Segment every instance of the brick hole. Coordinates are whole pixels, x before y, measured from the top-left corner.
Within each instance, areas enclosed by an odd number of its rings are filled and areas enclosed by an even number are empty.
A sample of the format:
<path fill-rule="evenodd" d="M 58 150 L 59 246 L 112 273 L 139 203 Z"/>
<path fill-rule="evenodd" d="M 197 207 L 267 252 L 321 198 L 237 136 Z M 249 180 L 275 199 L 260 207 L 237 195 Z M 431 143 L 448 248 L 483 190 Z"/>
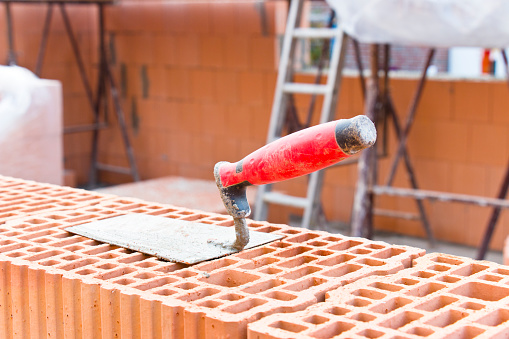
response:
<path fill-rule="evenodd" d="M 361 298 L 354 298 L 350 300 L 345 304 L 357 307 L 364 307 L 370 305 L 372 302 L 369 300 L 368 300 Z"/>
<path fill-rule="evenodd" d="M 96 278 L 104 280 L 107 280 L 119 277 L 123 275 L 126 275 L 136 271 L 136 270 L 137 269 L 125 267 L 127 268 L 122 268 L 106 273 L 102 273 L 96 276 Z"/>
<path fill-rule="evenodd" d="M 108 264 L 103 264 L 99 266 L 96 267 L 100 269 L 107 270 L 112 269 L 118 267 L 118 265 L 116 264 L 110 263 L 106 263 Z"/>
<path fill-rule="evenodd" d="M 487 274 L 480 277 L 478 278 L 483 280 L 497 282 L 503 279 L 502 277 L 491 275 Z"/>
<path fill-rule="evenodd" d="M 466 266 L 458 269 L 450 273 L 455 275 L 464 276 L 470 276 L 482 271 L 483 271 L 489 268 L 490 267 L 486 265 L 474 264 L 470 264 Z"/>
<path fill-rule="evenodd" d="M 36 214 L 33 212 L 37 212 L 45 210 L 52 209 L 56 207 L 55 205 L 45 204 L 43 205 L 41 205 L 35 208 L 25 209 L 24 212 L 28 214 Z"/>
<path fill-rule="evenodd" d="M 482 318 L 476 321 L 477 323 L 489 326 L 498 326 L 508 321 L 509 319 L 509 310 L 505 309 L 498 309 L 488 314 Z"/>
<path fill-rule="evenodd" d="M 255 298 L 251 299 L 246 299 L 237 303 L 233 305 L 228 306 L 222 309 L 222 311 L 229 313 L 235 314 L 239 314 L 248 311 L 252 310 L 252 309 L 263 305 L 268 302 L 265 300 Z"/>
<path fill-rule="evenodd" d="M 406 305 L 412 302 L 412 300 L 410 299 L 405 298 L 401 297 L 396 297 L 394 298 L 386 301 L 371 308 L 369 310 L 376 313 L 385 314 L 389 313 Z"/>
<path fill-rule="evenodd" d="M 392 284 L 380 282 L 376 282 L 368 286 L 382 290 L 393 292 L 399 291 L 403 288 L 401 286 L 397 286 Z"/>
<path fill-rule="evenodd" d="M 340 251 L 349 249 L 360 245 L 364 243 L 360 241 L 351 240 L 347 240 L 345 241 L 340 242 L 342 243 L 332 245 L 328 247 L 328 249 L 333 250 Z M 327 238 L 323 239 L 326 240 Z"/>
<path fill-rule="evenodd" d="M 252 270 L 250 269 L 255 269 L 278 262 L 279 260 L 280 259 L 270 257 L 267 257 L 263 258 L 255 259 L 246 264 L 239 266 L 239 268 L 243 269 L 247 269 Z"/>
<path fill-rule="evenodd" d="M 328 243 L 327 242 L 319 241 L 313 241 L 306 244 L 308 245 L 316 247 L 320 247 L 328 245 Z M 330 251 L 323 251 L 325 252 L 329 252 L 333 253 Z"/>
<path fill-rule="evenodd" d="M 301 233 L 301 231 L 293 229 L 288 229 L 290 230 L 285 230 L 280 233 L 289 234 L 291 234 L 292 235 Z"/>
<path fill-rule="evenodd" d="M 419 271 L 411 275 L 422 278 L 428 278 L 432 277 L 436 275 L 436 273 L 429 272 L 425 271 Z"/>
<path fill-rule="evenodd" d="M 338 316 L 341 316 L 346 314 L 350 312 L 350 310 L 345 308 L 335 306 L 329 309 L 325 309 L 324 312 L 327 313 Z"/>
<path fill-rule="evenodd" d="M 60 202 L 59 205 L 62 206 L 67 207 L 72 206 L 76 206 L 76 204 L 71 202 Z"/>
<path fill-rule="evenodd" d="M 384 335 L 385 333 L 383 332 L 371 329 L 367 329 L 358 333 L 358 335 L 359 335 L 366 338 L 378 338 Z"/>
<path fill-rule="evenodd" d="M 323 256 L 328 256 L 333 254 L 336 252 L 325 250 L 317 250 L 319 251 L 315 251 L 311 253 L 312 255 Z"/>
<path fill-rule="evenodd" d="M 275 254 L 276 256 L 283 257 L 293 257 L 298 255 L 309 251 L 313 249 L 314 248 L 309 247 L 299 246 L 297 247 L 288 249 L 281 252 Z"/>
<path fill-rule="evenodd" d="M 433 265 L 426 268 L 427 270 L 431 270 L 436 271 L 443 272 L 451 269 L 451 267 L 443 265 Z"/>
<path fill-rule="evenodd" d="M 220 290 L 211 288 L 207 288 L 189 293 L 185 295 L 176 298 L 187 302 L 190 302 L 202 299 L 216 294 L 220 292 Z"/>
<path fill-rule="evenodd" d="M 277 321 L 277 322 L 267 325 L 270 327 L 294 333 L 299 333 L 307 329 L 308 327 L 301 325 L 285 321 Z"/>
<path fill-rule="evenodd" d="M 459 299 L 453 297 L 445 296 L 441 296 L 437 297 L 426 302 L 420 305 L 415 306 L 415 309 L 431 312 L 438 310 L 457 301 Z"/>
<path fill-rule="evenodd" d="M 216 308 L 222 305 L 223 305 L 223 303 L 219 301 L 215 300 L 208 300 L 195 304 L 198 306 L 200 306 L 208 308 Z M 231 311 L 230 313 L 232 313 Z"/>
<path fill-rule="evenodd" d="M 260 227 L 255 230 L 259 232 L 270 233 L 275 232 L 281 230 L 281 228 L 280 227 L 270 226 L 266 226 L 264 227 Z M 259 226 L 263 226 L 262 224 Z"/>
<path fill-rule="evenodd" d="M 53 240 L 46 238 L 38 238 L 40 239 L 33 240 L 34 242 L 44 244 L 42 243 L 47 243 Z"/>
<path fill-rule="evenodd" d="M 0 233 L 3 233 L 9 231 L 6 229 L 0 228 Z"/>
<path fill-rule="evenodd" d="M 97 256 L 103 259 L 113 259 L 119 256 L 118 254 L 110 253 L 107 253 Z"/>
<path fill-rule="evenodd" d="M 431 260 L 439 263 L 443 263 L 451 265 L 460 265 L 464 263 L 465 262 L 457 258 L 451 257 L 449 257 L 445 255 L 440 255 L 436 257 L 431 259 Z"/>
<path fill-rule="evenodd" d="M 0 218 L 2 219 L 11 217 L 20 215 L 16 213 L 6 213 L 4 214 L 0 214 Z"/>
<path fill-rule="evenodd" d="M 480 282 L 470 282 L 453 289 L 450 293 L 472 298 L 479 299 L 487 301 L 497 301 L 509 296 L 509 288 L 488 284 Z"/>
<path fill-rule="evenodd" d="M 370 266 L 382 266 L 386 264 L 384 261 L 368 258 L 364 258 L 356 261 L 356 263 L 357 263 Z"/>
<path fill-rule="evenodd" d="M 305 265 L 313 261 L 317 260 L 317 258 L 312 256 L 299 256 L 299 257 L 289 260 L 284 261 L 278 264 L 277 265 L 277 266 L 287 268 L 292 268 L 300 266 Z"/>
<path fill-rule="evenodd" d="M 407 286 L 414 285 L 420 282 L 419 280 L 411 279 L 407 278 L 403 278 L 395 282 L 396 284 L 409 285 Z"/>
<path fill-rule="evenodd" d="M 169 273 L 173 272 L 190 267 L 190 265 L 179 263 L 168 263 L 168 264 L 162 267 L 155 270 L 155 271 L 165 273 Z"/>
<path fill-rule="evenodd" d="M 63 253 L 62 251 L 54 250 L 49 250 L 49 251 L 45 248 L 41 248 L 42 250 L 43 251 L 39 254 L 35 255 L 25 258 L 27 260 L 32 261 L 36 261 L 45 259 L 51 257 L 57 256 Z"/>
<path fill-rule="evenodd" d="M 504 275 L 509 275 L 509 269 L 505 269 L 497 268 L 499 269 L 492 270 L 491 273 L 499 274 Z"/>
<path fill-rule="evenodd" d="M 64 249 L 72 252 L 78 251 L 84 249 L 84 247 L 83 246 L 75 245 L 71 245 L 73 246 L 64 247 Z"/>
<path fill-rule="evenodd" d="M 30 219 L 32 220 L 28 220 L 25 222 L 32 224 L 42 224 L 47 223 L 47 221 L 42 219 Z"/>
<path fill-rule="evenodd" d="M 123 279 L 116 280 L 112 282 L 118 284 L 123 285 L 128 285 L 132 284 L 136 282 L 136 280 L 125 278 L 121 278 Z"/>
<path fill-rule="evenodd" d="M 202 215 L 198 215 L 200 214 L 196 215 L 191 215 L 179 218 L 180 220 L 191 221 L 196 221 L 202 218 Z"/>
<path fill-rule="evenodd" d="M 382 299 L 387 296 L 386 295 L 386 294 L 378 292 L 373 290 L 365 289 L 360 289 L 353 292 L 352 291 L 352 295 L 363 297 L 365 298 L 377 300 Z"/>
<path fill-rule="evenodd" d="M 350 323 L 344 322 L 335 322 L 331 324 L 330 324 L 319 330 L 309 334 L 311 337 L 321 339 L 330 338 L 336 336 L 353 328 L 355 325 Z"/>
<path fill-rule="evenodd" d="M 355 258 L 356 258 L 356 256 L 349 254 L 341 254 L 336 256 L 317 262 L 318 265 L 329 266 L 334 266 L 339 264 L 344 263 Z"/>
<path fill-rule="evenodd" d="M 15 244 L 4 247 L 0 248 L 0 253 L 8 252 L 12 251 L 17 250 L 31 246 L 29 244 L 21 243 L 13 243 Z"/>
<path fill-rule="evenodd" d="M 291 284 L 288 285 L 283 288 L 285 290 L 294 291 L 299 292 L 297 291 L 302 291 L 322 284 L 328 282 L 328 280 L 323 278 L 313 277 L 308 278 L 303 280 L 299 280 L 298 282 Z"/>
<path fill-rule="evenodd" d="M 426 322 L 426 324 L 434 326 L 443 328 L 451 325 L 455 323 L 465 317 L 468 316 L 468 312 L 462 312 L 455 310 L 448 310 L 448 311 L 440 313 L 439 315 L 430 320 Z"/>
<path fill-rule="evenodd" d="M 58 247 L 62 247 L 78 243 L 85 241 L 87 238 L 77 235 L 73 235 L 72 237 L 69 237 L 65 240 L 60 241 L 53 244 L 53 246 Z"/>
<path fill-rule="evenodd" d="M 36 253 L 46 251 L 47 249 L 48 248 L 38 247 L 34 247 L 27 249 L 28 252 L 32 252 Z"/>
<path fill-rule="evenodd" d="M 221 258 L 223 259 L 213 260 L 213 261 L 202 264 L 197 265 L 194 267 L 197 271 L 198 270 L 206 272 L 210 272 L 221 268 L 230 266 L 237 263 L 239 261 L 229 258 Z"/>
<path fill-rule="evenodd" d="M 226 220 L 228 221 L 218 222 L 212 223 L 219 226 L 223 226 L 228 227 L 234 226 L 234 224 L 233 220 Z M 259 231 L 257 228 L 256 231 Z"/>
<path fill-rule="evenodd" d="M 140 290 L 145 291 L 152 289 L 159 288 L 165 285 L 167 285 L 179 281 L 175 279 L 168 277 L 161 277 L 163 278 L 149 280 L 151 281 L 144 282 L 136 286 L 135 287 L 135 288 Z"/>
<path fill-rule="evenodd" d="M 372 321 L 377 318 L 376 316 L 365 313 L 359 313 L 355 314 L 350 317 L 351 319 L 363 322 L 368 322 Z"/>
<path fill-rule="evenodd" d="M 141 273 L 134 276 L 134 278 L 139 279 L 148 279 L 152 278 L 156 276 L 157 275 L 153 273 L 149 273 L 145 272 L 143 273 Z"/>
<path fill-rule="evenodd" d="M 269 246 L 277 248 L 285 248 L 290 246 L 294 246 L 292 244 L 284 242 L 285 241 L 276 241 L 278 242 L 274 242 L 270 244 L 269 245 Z"/>
<path fill-rule="evenodd" d="M 135 213 L 144 214 L 148 212 L 148 210 L 146 209 L 135 209 L 137 210 L 132 210 L 129 212 Z"/>
<path fill-rule="evenodd" d="M 176 287 L 185 290 L 191 290 L 200 285 L 188 282 L 187 282 L 174 286 Z"/>
<path fill-rule="evenodd" d="M 388 246 L 384 245 L 375 243 L 369 243 L 364 246 L 366 248 L 378 250 L 386 248 Z"/>
<path fill-rule="evenodd" d="M 235 254 L 235 257 L 243 259 L 251 259 L 257 257 L 274 252 L 276 250 L 271 248 L 263 246 L 265 247 L 261 247 L 244 251 L 243 251 L 239 253 Z"/>
<path fill-rule="evenodd" d="M 74 261 L 71 263 L 67 265 L 60 267 L 62 269 L 68 271 L 73 270 L 89 265 L 96 263 L 99 260 L 95 259 L 83 259 L 85 260 L 78 261 Z"/>
<path fill-rule="evenodd" d="M 180 272 L 179 272 L 173 275 L 183 278 L 188 278 L 197 275 L 198 273 L 189 270 L 185 270 Z"/>
<path fill-rule="evenodd" d="M 4 246 L 9 245 L 15 242 L 12 240 L 1 240 L 0 242 L 0 246 Z"/>
<path fill-rule="evenodd" d="M 137 262 L 145 260 L 152 257 L 145 254 L 132 251 L 131 250 L 131 255 L 125 258 L 119 259 L 118 262 L 126 264 L 129 263 Z"/>
<path fill-rule="evenodd" d="M 337 237 L 333 236 L 327 236 L 329 237 L 322 238 L 322 240 L 330 242 L 334 242 L 336 243 L 344 240 L 344 238 Z"/>
<path fill-rule="evenodd" d="M 460 280 L 462 280 L 461 279 L 457 277 L 447 276 L 442 276 L 437 278 L 437 281 L 441 281 L 447 283 L 454 283 Z"/>
<path fill-rule="evenodd" d="M 354 272 L 362 268 L 363 267 L 359 265 L 349 264 L 344 264 L 346 265 L 341 265 L 340 267 L 324 272 L 321 273 L 322 275 L 330 277 L 340 277 Z"/>
<path fill-rule="evenodd" d="M 143 268 L 149 268 L 155 266 L 159 265 L 157 264 L 159 263 L 145 261 L 135 265 L 135 266 Z"/>
<path fill-rule="evenodd" d="M 379 324 L 381 325 L 381 326 L 389 328 L 396 329 L 400 328 L 422 317 L 423 315 L 419 313 L 409 311 L 405 311 Z"/>
<path fill-rule="evenodd" d="M 281 272 L 283 270 L 272 267 L 267 267 L 269 268 L 263 268 L 265 269 L 258 270 L 258 272 L 271 275 L 273 274 L 277 274 Z"/>
<path fill-rule="evenodd" d="M 292 294 L 280 291 L 274 291 L 264 294 L 264 296 L 269 298 L 278 300 L 283 301 L 288 301 L 293 300 L 297 298 L 297 296 Z"/>
<path fill-rule="evenodd" d="M 465 326 L 453 332 L 449 335 L 448 334 L 447 338 L 466 339 L 469 339 L 474 338 L 485 332 L 485 330 L 477 327 L 471 326 Z"/>
<path fill-rule="evenodd" d="M 86 269 L 82 270 L 75 272 L 77 274 L 84 275 L 88 275 L 92 274 L 97 273 L 97 271 L 90 269 Z"/>
<path fill-rule="evenodd" d="M 405 294 L 420 297 L 426 296 L 445 288 L 445 285 L 440 284 L 436 283 L 427 283 L 410 290 Z"/>
<path fill-rule="evenodd" d="M 325 317 L 316 315 L 313 315 L 303 319 L 301 319 L 305 322 L 317 325 L 324 323 L 330 320 L 330 319 Z"/>
<path fill-rule="evenodd" d="M 59 220 L 64 219 L 67 217 L 60 215 L 58 215 L 54 214 L 56 215 L 51 215 L 46 217 L 46 218 L 54 220 Z"/>
<path fill-rule="evenodd" d="M 60 258 L 67 261 L 72 261 L 80 259 L 81 257 L 77 255 L 67 255 Z"/>
<path fill-rule="evenodd" d="M 230 269 L 222 271 L 211 274 L 208 278 L 206 277 L 200 278 L 199 280 L 212 284 L 227 287 L 235 287 L 243 285 L 247 283 L 252 282 L 260 278 L 258 275 L 251 274 L 244 272 Z"/>
<path fill-rule="evenodd" d="M 13 237 L 23 234 L 23 233 L 15 231 L 13 231 L 3 234 L 8 237 Z"/>
<path fill-rule="evenodd" d="M 246 293 L 255 294 L 263 292 L 268 290 L 282 285 L 285 284 L 285 281 L 277 279 L 269 279 L 271 280 L 264 281 L 245 288 L 242 291 Z"/>
<path fill-rule="evenodd" d="M 74 237 L 75 235 L 71 233 L 67 232 L 62 232 L 64 233 L 54 234 L 53 236 L 54 238 L 61 239 L 65 238 Z"/>
<path fill-rule="evenodd" d="M 45 266 L 52 266 L 60 264 L 61 262 L 57 260 L 49 260 L 41 262 L 38 264 Z"/>
<path fill-rule="evenodd" d="M 434 333 L 435 333 L 432 329 L 421 327 L 415 327 L 410 329 L 405 333 L 413 334 L 418 336 L 425 337 L 429 336 Z"/>
<path fill-rule="evenodd" d="M 309 233 L 305 233 L 294 237 L 289 237 L 285 239 L 286 241 L 294 243 L 302 243 L 309 240 L 319 237 L 319 235 L 317 234 Z"/>
<path fill-rule="evenodd" d="M 165 296 L 169 296 L 174 294 L 177 293 L 176 291 L 168 289 L 161 289 L 163 290 L 154 291 L 154 294 Z"/>
<path fill-rule="evenodd" d="M 239 300 L 244 298 L 244 296 L 239 294 L 231 293 L 229 293 L 225 295 L 219 297 L 219 299 L 230 301 L 234 301 Z"/>
<path fill-rule="evenodd" d="M 294 270 L 282 276 L 283 278 L 290 279 L 294 280 L 302 278 L 304 276 L 312 274 L 321 270 L 323 269 L 318 267 L 312 266 L 307 266 L 300 268 L 301 269 Z"/>
<path fill-rule="evenodd" d="M 87 246 L 91 246 L 95 247 L 97 246 L 104 245 L 104 243 L 102 242 L 91 239 L 88 239 L 84 241 L 81 243 Z"/>

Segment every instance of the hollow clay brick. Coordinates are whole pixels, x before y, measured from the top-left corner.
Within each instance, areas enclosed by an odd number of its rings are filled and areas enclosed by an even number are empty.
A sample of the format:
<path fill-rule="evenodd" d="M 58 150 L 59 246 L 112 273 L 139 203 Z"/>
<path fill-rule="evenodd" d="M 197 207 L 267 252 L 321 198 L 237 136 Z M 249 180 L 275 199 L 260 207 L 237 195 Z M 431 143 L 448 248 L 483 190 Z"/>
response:
<path fill-rule="evenodd" d="M 14 219 L 2 220 L 0 227 L 0 290 L 0 331 L 6 338 L 15 333 L 29 334 L 30 338 L 61 337 L 74 333 L 76 337 L 92 338 L 103 337 L 187 338 L 246 337 L 248 324 L 271 315 L 304 310 L 316 304 L 323 304 L 327 293 L 364 277 L 375 275 L 390 275 L 410 267 L 413 259 L 423 255 L 424 250 L 320 232 L 261 222 L 247 221 L 251 229 L 263 232 L 273 232 L 286 236 L 283 240 L 196 265 L 188 265 L 166 262 L 157 258 L 96 241 L 66 232 L 66 227 L 128 213 L 140 213 L 223 226 L 234 226 L 229 216 L 146 202 L 136 199 L 114 197 L 67 188 L 63 188 L 2 178 L 0 189 L 9 188 L 11 194 L 19 194 L 42 199 L 62 199 L 71 203 L 82 198 L 81 205 L 57 209 L 41 210 L 34 214 L 24 213 Z M 18 207 L 26 207 L 22 201 Z"/>
<path fill-rule="evenodd" d="M 501 338 L 509 335 L 507 323 L 509 319 L 509 268 L 495 263 L 441 254 L 429 254 L 414 260 L 413 267 L 388 276 L 369 276 L 327 293 L 325 302 L 316 304 L 303 311 L 290 314 L 280 314 L 267 317 L 248 325 L 248 337 L 261 339 L 270 338 L 306 338 L 310 337 L 365 338 L 419 338 L 425 336 L 436 338 Z"/>

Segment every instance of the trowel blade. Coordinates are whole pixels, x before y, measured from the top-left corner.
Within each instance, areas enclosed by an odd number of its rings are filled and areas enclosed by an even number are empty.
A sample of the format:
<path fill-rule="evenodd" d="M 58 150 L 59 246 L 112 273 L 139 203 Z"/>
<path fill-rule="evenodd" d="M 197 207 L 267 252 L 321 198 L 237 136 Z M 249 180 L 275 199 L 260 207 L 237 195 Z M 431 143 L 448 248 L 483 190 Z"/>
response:
<path fill-rule="evenodd" d="M 238 252 L 229 246 L 220 246 L 225 243 L 230 244 L 235 240 L 235 227 L 227 227 L 141 214 L 128 214 L 65 228 L 69 232 L 80 235 L 96 240 L 158 257 L 167 261 L 189 264 L 193 264 L 217 258 Z M 260 232 L 250 230 L 250 240 L 244 250 L 284 238 L 280 235 Z"/>

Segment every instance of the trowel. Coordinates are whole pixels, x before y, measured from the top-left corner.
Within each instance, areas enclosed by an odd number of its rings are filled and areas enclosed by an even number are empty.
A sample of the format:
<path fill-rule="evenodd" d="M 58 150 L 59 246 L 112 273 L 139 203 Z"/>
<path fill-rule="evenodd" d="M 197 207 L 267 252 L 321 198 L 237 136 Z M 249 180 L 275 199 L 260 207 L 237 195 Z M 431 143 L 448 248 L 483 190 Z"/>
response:
<path fill-rule="evenodd" d="M 247 186 L 269 184 L 305 175 L 332 165 L 374 144 L 376 140 L 376 127 L 364 114 L 350 119 L 342 119 L 314 126 L 291 134 L 276 140 L 255 151 L 236 163 L 220 162 L 215 165 L 214 174 L 221 198 L 229 215 L 233 217 L 235 228 L 140 214 L 129 214 L 105 219 L 66 228 L 67 231 L 100 241 L 156 256 L 165 260 L 188 264 L 192 264 L 217 258 L 281 239 L 282 235 L 253 231 L 249 231 L 245 218 L 250 215 L 250 207 L 247 199 L 246 190 Z"/>

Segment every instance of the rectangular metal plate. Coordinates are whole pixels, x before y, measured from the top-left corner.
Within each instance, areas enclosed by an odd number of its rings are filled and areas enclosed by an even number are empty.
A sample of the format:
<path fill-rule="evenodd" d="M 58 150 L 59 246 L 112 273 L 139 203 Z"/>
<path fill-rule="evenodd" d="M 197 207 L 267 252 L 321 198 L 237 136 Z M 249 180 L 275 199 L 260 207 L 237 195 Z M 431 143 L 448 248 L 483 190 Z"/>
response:
<path fill-rule="evenodd" d="M 221 243 L 232 243 L 235 239 L 235 227 L 227 227 L 167 218 L 142 214 L 128 214 L 65 228 L 69 232 L 80 235 L 99 241 L 141 252 L 174 262 L 193 264 L 238 252 L 229 246 L 220 246 Z M 247 249 L 268 243 L 284 237 L 276 234 L 259 232 L 250 230 L 250 240 L 245 249 Z"/>

